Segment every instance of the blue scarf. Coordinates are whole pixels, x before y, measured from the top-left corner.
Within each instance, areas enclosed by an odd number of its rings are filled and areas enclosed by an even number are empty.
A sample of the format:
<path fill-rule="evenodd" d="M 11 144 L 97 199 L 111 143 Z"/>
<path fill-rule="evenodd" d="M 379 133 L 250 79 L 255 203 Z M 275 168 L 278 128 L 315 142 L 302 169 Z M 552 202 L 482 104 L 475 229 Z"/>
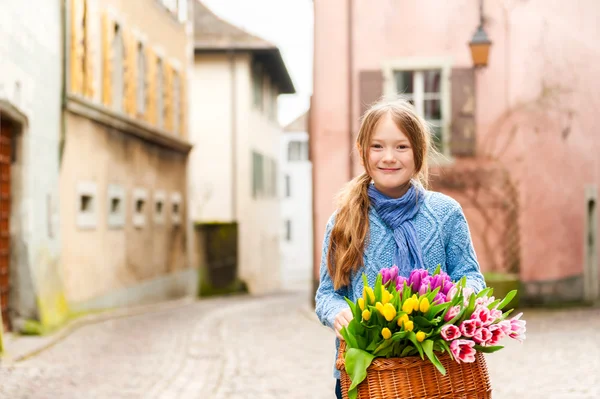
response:
<path fill-rule="evenodd" d="M 400 198 L 391 198 L 383 194 L 375 188 L 374 184 L 369 184 L 368 193 L 372 205 L 379 216 L 387 226 L 393 230 L 393 235 L 397 248 L 394 259 L 399 269 L 400 275 L 407 277 L 413 269 L 424 268 L 420 243 L 418 241 L 417 233 L 412 220 L 417 213 L 423 200 L 424 194 L 424 190 L 419 186 L 412 184 L 408 191 Z M 385 264 L 380 267 L 390 267 Z"/>

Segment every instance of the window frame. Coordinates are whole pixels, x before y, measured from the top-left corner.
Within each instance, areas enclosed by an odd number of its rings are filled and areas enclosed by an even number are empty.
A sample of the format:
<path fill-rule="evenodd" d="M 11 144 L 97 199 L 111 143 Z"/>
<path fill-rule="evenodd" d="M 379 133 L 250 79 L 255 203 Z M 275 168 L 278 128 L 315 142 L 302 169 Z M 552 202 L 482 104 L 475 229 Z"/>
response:
<path fill-rule="evenodd" d="M 382 66 L 384 81 L 383 93 L 386 98 L 392 98 L 400 94 L 396 90 L 395 72 L 404 71 L 420 72 L 430 70 L 441 70 L 440 92 L 441 108 L 441 140 L 442 146 L 440 153 L 446 158 L 451 159 L 450 141 L 451 129 L 451 69 L 454 62 L 452 57 L 431 57 L 427 58 L 413 57 L 408 57 L 400 59 L 385 61 Z M 420 93 L 420 99 L 424 100 L 424 93 Z M 421 107 L 415 103 L 416 108 L 421 112 Z M 433 159 L 434 163 L 440 163 L 440 160 Z"/>

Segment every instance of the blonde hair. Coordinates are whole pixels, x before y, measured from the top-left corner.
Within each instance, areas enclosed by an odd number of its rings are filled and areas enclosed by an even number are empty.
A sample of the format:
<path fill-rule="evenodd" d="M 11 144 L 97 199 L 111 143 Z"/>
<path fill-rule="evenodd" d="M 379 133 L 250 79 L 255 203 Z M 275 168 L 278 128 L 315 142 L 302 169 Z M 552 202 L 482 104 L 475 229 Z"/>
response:
<path fill-rule="evenodd" d="M 413 179 L 418 180 L 424 188 L 428 188 L 429 178 L 429 172 L 427 163 L 428 155 L 435 151 L 432 147 L 431 134 L 428 125 L 422 118 L 418 116 L 413 106 L 404 99 L 396 99 L 391 101 L 381 101 L 371 106 L 365 113 L 362 118 L 356 144 L 358 150 L 366 171 L 349 182 L 338 195 L 338 207 L 333 228 L 331 233 L 327 256 L 327 267 L 334 284 L 336 290 L 349 284 L 350 273 L 359 269 L 363 264 L 363 255 L 369 228 L 368 214 L 370 203 L 368 192 L 368 187 L 372 179 L 369 173 L 368 156 L 371 141 L 378 124 L 384 116 L 389 115 L 398 127 L 409 139 L 413 152 L 416 173 Z"/>

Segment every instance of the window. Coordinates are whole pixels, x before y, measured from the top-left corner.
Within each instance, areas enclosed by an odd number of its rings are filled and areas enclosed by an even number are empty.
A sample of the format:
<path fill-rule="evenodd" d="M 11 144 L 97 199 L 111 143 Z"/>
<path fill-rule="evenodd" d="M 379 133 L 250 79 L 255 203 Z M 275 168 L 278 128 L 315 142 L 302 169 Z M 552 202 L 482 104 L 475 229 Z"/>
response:
<path fill-rule="evenodd" d="M 125 48 L 122 33 L 119 24 L 114 24 L 114 35 L 112 45 L 113 62 L 112 77 L 112 103 L 114 108 L 118 111 L 123 111 L 123 100 L 125 96 L 124 72 Z"/>
<path fill-rule="evenodd" d="M 277 195 L 277 164 L 275 160 L 253 151 L 252 156 L 252 194 L 253 198 L 275 198 Z"/>
<path fill-rule="evenodd" d="M 166 197 L 164 191 L 158 191 L 154 193 L 154 223 L 158 225 L 164 224 L 165 219 L 165 199 Z"/>
<path fill-rule="evenodd" d="M 288 175 L 286 175 L 285 178 L 285 197 L 287 198 L 291 197 L 291 177 Z"/>
<path fill-rule="evenodd" d="M 146 208 L 147 194 L 147 190 L 139 188 L 134 190 L 133 197 L 133 225 L 138 228 L 143 227 L 146 223 Z"/>
<path fill-rule="evenodd" d="M 165 119 L 164 116 L 165 109 L 164 104 L 165 87 L 164 86 L 164 71 L 163 62 L 161 58 L 157 58 L 156 86 L 156 104 L 157 124 L 159 128 L 163 128 Z"/>
<path fill-rule="evenodd" d="M 180 225 L 181 223 L 181 207 L 182 197 L 180 193 L 176 192 L 171 194 L 171 220 L 174 225 Z"/>
<path fill-rule="evenodd" d="M 438 150 L 443 151 L 443 132 L 445 124 L 444 121 L 446 117 L 442 103 L 444 98 L 442 79 L 443 73 L 442 69 L 427 69 L 423 70 L 396 70 L 393 74 L 395 87 L 395 91 L 399 94 L 401 94 L 413 104 L 418 114 L 422 116 L 431 125 L 434 144 L 437 146 Z"/>
<path fill-rule="evenodd" d="M 122 228 L 125 223 L 125 191 L 123 187 L 118 185 L 112 184 L 108 184 L 108 224 L 109 228 Z"/>
<path fill-rule="evenodd" d="M 286 241 L 291 241 L 292 239 L 292 221 L 288 219 L 285 222 L 285 237 Z"/>
<path fill-rule="evenodd" d="M 78 198 L 77 205 L 77 226 L 81 229 L 94 229 L 96 226 L 96 217 L 97 213 L 96 206 L 96 194 L 97 190 L 95 182 L 79 182 L 77 186 L 77 194 Z"/>
<path fill-rule="evenodd" d="M 288 160 L 293 162 L 294 161 L 304 161 L 308 160 L 308 141 L 290 141 L 288 145 Z"/>
<path fill-rule="evenodd" d="M 264 75 L 260 64 L 254 62 L 252 69 L 252 75 L 253 97 L 253 105 L 261 111 L 263 111 L 264 106 Z"/>
<path fill-rule="evenodd" d="M 147 89 L 146 84 L 146 63 L 145 50 L 143 44 L 140 42 L 137 47 L 137 97 L 136 95 L 137 103 L 137 113 L 142 116 L 144 116 L 146 111 L 146 93 Z"/>

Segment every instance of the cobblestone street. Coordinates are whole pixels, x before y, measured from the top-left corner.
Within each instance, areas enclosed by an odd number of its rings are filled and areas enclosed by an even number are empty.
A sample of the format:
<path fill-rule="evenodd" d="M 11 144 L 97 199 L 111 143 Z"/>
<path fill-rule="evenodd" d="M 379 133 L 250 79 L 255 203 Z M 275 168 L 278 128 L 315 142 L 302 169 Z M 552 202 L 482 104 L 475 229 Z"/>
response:
<path fill-rule="evenodd" d="M 204 300 L 173 309 L 106 321 L 81 327 L 52 347 L 29 359 L 12 364 L 2 364 L 0 371 L 0 398 L 199 398 L 208 399 L 265 398 L 333 398 L 332 364 L 334 334 L 320 325 L 308 307 L 308 294 L 296 293 L 261 298 L 240 297 Z M 496 399 L 517 398 L 600 398 L 600 349 L 597 332 L 600 328 L 600 310 L 585 309 L 566 311 L 529 310 L 525 313 L 528 329 L 527 340 L 523 345 L 511 341 L 505 350 L 487 356 Z"/>

